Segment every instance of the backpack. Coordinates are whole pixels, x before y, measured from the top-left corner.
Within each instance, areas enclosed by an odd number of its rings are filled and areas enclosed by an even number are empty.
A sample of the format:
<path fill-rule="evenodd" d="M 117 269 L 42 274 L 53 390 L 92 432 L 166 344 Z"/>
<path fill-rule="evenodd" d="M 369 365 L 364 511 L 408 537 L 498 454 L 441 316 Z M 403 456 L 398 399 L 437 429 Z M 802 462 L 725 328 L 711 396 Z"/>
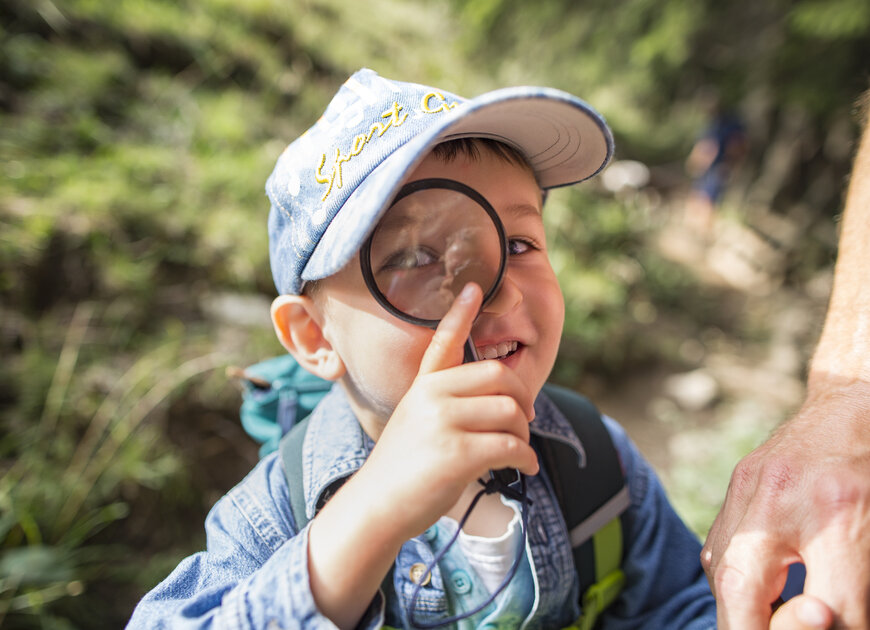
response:
<path fill-rule="evenodd" d="M 629 504 L 628 490 L 618 454 L 599 412 L 585 397 L 563 387 L 547 384 L 543 390 L 567 419 L 585 448 L 585 467 L 578 467 L 576 450 L 560 440 L 532 434 L 532 442 L 550 481 L 567 526 L 580 583 L 581 616 L 568 630 L 591 630 L 601 613 L 614 602 L 624 586 L 625 578 L 621 566 L 623 555 L 623 536 L 621 516 Z M 279 449 L 289 489 L 291 511 L 298 528 L 302 529 L 308 522 L 301 480 L 301 452 L 310 412 L 333 385 L 302 369 L 291 355 L 284 355 L 261 362 L 235 374 L 241 377 L 243 392 L 241 419 L 244 430 L 261 445 L 260 457 Z M 336 482 L 324 493 L 323 503 L 342 485 L 343 479 Z M 577 487 L 585 488 L 583 492 L 570 492 Z"/>

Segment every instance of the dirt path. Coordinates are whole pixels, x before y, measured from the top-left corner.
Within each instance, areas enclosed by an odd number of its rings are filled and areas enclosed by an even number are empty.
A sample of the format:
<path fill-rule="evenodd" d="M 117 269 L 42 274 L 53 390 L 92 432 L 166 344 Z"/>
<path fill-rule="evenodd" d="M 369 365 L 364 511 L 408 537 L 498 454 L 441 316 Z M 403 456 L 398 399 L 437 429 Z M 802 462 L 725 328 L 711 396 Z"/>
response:
<path fill-rule="evenodd" d="M 720 219 L 706 246 L 679 221 L 672 221 L 659 232 L 652 244 L 662 256 L 688 267 L 705 287 L 722 292 L 723 308 L 732 308 L 740 320 L 731 333 L 726 333 L 713 344 L 698 341 L 698 362 L 687 371 L 655 365 L 588 393 L 604 412 L 618 420 L 659 473 L 679 510 L 699 534 L 705 531 L 717 510 L 736 461 L 768 436 L 771 430 L 794 411 L 803 399 L 805 368 L 820 329 L 830 287 L 831 272 L 820 273 L 808 286 L 797 288 L 783 286 L 784 252 L 778 251 L 754 231 Z"/>

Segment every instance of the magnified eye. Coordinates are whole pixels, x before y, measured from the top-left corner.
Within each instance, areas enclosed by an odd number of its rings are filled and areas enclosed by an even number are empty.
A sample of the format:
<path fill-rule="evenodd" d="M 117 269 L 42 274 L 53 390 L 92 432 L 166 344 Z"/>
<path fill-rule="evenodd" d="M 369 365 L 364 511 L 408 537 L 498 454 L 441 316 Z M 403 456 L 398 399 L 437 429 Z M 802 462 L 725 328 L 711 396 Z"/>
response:
<path fill-rule="evenodd" d="M 431 250 L 422 246 L 418 246 L 398 251 L 389 256 L 382 265 L 380 271 L 397 271 L 414 269 L 432 264 L 438 261 L 438 256 Z"/>

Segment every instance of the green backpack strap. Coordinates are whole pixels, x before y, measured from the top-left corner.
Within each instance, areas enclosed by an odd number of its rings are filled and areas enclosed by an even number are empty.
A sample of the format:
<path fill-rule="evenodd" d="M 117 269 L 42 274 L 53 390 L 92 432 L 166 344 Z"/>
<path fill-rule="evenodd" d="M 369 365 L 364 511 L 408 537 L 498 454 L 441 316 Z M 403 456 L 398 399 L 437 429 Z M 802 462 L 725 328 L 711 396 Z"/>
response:
<path fill-rule="evenodd" d="M 575 565 L 580 580 L 581 616 L 572 627 L 582 630 L 591 629 L 602 612 L 616 600 L 624 585 L 625 579 L 622 571 L 623 547 L 621 515 L 631 503 L 619 455 L 599 412 L 586 398 L 568 389 L 548 384 L 543 389 L 569 422 L 583 445 L 584 455 L 579 463 L 576 449 L 555 438 L 536 436 L 536 444 L 566 522 L 572 546 Z"/>

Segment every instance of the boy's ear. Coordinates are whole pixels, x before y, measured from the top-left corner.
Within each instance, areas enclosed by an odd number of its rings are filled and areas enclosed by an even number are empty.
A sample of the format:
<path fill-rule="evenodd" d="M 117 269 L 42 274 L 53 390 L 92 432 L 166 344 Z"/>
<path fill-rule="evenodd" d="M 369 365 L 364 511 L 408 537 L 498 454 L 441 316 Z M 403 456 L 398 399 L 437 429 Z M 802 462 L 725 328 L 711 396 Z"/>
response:
<path fill-rule="evenodd" d="M 344 375 L 345 367 L 341 359 L 323 334 L 322 321 L 322 314 L 309 296 L 281 295 L 274 300 L 271 307 L 271 315 L 274 328 L 280 342 L 304 369 L 326 380 L 334 381 Z"/>

